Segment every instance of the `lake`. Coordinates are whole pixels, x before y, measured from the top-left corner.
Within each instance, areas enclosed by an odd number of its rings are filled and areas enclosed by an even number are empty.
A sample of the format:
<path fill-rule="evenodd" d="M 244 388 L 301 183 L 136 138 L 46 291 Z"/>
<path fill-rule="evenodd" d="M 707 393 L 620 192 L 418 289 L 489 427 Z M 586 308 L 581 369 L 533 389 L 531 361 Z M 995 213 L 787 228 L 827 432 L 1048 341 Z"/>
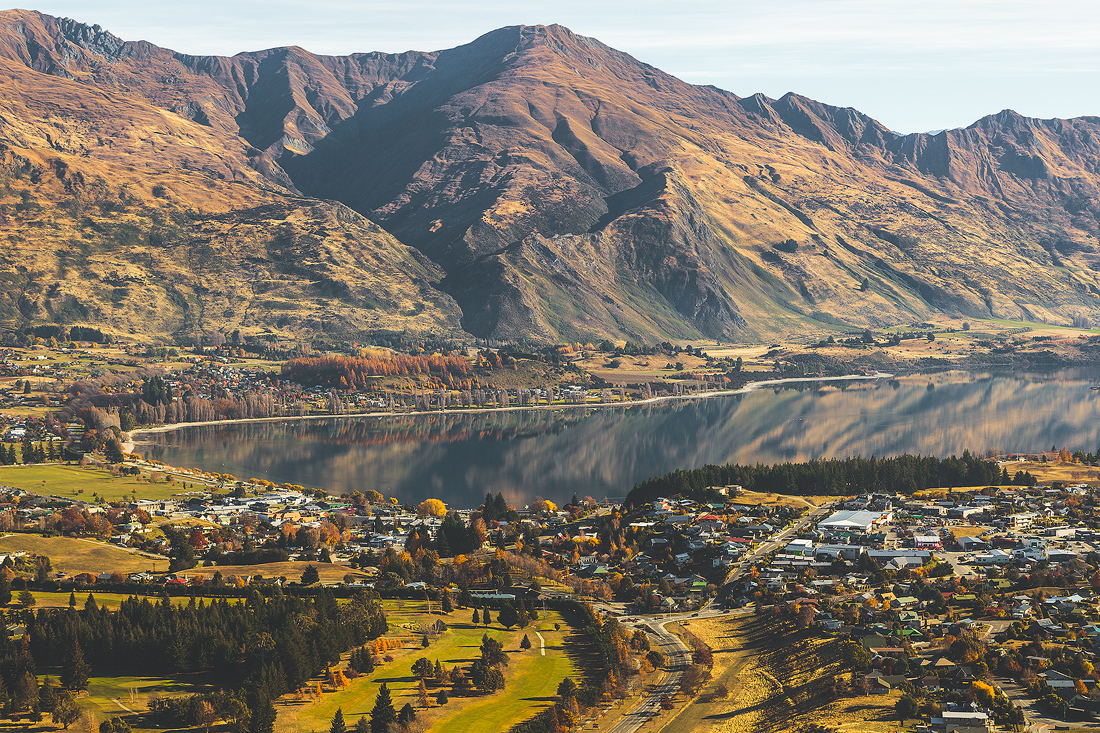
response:
<path fill-rule="evenodd" d="M 1094 451 L 1100 443 L 1100 393 L 1089 388 L 1100 383 L 1100 367 L 1051 371 L 950 371 L 865 381 L 799 383 L 754 390 L 745 394 L 664 402 L 642 406 L 518 411 L 469 414 L 349 418 L 201 426 L 141 436 L 136 451 L 171 465 L 322 488 L 334 493 L 373 489 L 412 503 L 436 496 L 454 508 L 478 507 L 487 492 L 502 492 L 511 504 L 522 506 L 539 497 L 563 503 L 572 497 L 621 498 L 639 481 L 674 470 L 712 463 L 801 461 L 813 458 L 916 453 L 941 456 L 998 449 L 1009 452 L 1033 451 L 1055 446 Z"/>

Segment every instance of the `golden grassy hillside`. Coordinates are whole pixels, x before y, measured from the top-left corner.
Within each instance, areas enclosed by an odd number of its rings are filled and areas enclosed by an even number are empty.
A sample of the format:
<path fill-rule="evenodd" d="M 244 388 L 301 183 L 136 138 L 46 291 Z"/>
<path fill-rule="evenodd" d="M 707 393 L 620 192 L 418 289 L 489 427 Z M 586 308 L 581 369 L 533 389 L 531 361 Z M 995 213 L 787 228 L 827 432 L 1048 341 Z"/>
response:
<path fill-rule="evenodd" d="M 555 340 L 701 338 L 762 339 L 914 324 L 933 318 L 987 318 L 1065 324 L 1100 318 L 1100 179 L 1100 120 L 1035 120 L 1006 111 L 937 135 L 897 135 L 863 114 L 789 94 L 777 100 L 693 86 L 561 26 L 517 26 L 496 30 L 458 48 L 433 53 L 316 55 L 295 46 L 224 57 L 194 57 L 115 37 L 101 29 L 28 11 L 0 12 L 1 141 L 45 174 L 57 160 L 110 190 L 96 195 L 129 207 L 64 219 L 73 204 L 58 192 L 30 191 L 52 217 L 9 217 L 9 235 L 37 242 L 33 272 L 22 273 L 11 257 L 8 321 L 18 324 L 55 319 L 40 290 L 77 287 L 46 266 L 63 245 L 92 260 L 80 293 L 64 291 L 92 319 L 168 335 L 239 326 L 305 333 L 378 329 L 457 330 L 504 339 Z M 131 221 L 148 240 L 154 212 L 188 231 L 187 258 L 142 245 L 124 247 L 135 269 L 122 267 L 123 253 L 82 252 L 100 241 L 86 229 Z M 151 282 L 131 288 L 162 317 L 128 305 L 125 282 L 143 277 Z M 16 213 L 26 186 L 8 189 L 8 211 Z"/>

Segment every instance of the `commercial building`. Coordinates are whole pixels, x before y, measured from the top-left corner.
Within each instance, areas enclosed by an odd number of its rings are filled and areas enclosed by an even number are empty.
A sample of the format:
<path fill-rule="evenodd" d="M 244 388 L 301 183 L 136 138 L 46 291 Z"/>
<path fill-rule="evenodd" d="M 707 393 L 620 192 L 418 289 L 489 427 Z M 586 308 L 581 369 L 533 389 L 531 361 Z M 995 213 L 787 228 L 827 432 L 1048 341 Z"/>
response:
<path fill-rule="evenodd" d="M 892 519 L 892 512 L 855 511 L 845 510 L 837 512 L 818 524 L 818 531 L 853 531 L 865 533 L 869 533 L 874 525 L 889 523 Z"/>

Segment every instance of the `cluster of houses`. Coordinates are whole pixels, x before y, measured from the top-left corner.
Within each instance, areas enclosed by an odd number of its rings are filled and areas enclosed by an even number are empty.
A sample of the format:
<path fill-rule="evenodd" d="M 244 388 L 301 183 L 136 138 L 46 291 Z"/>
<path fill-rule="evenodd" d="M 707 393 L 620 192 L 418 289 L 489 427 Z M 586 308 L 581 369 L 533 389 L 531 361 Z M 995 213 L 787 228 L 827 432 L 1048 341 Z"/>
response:
<path fill-rule="evenodd" d="M 730 595 L 738 605 L 762 599 L 813 604 L 821 628 L 859 641 L 870 654 L 872 670 L 864 681 L 870 693 L 886 694 L 899 689 L 965 694 L 986 672 L 947 657 L 943 641 L 971 631 L 988 642 L 1006 642 L 1010 625 L 1014 638 L 1032 639 L 1093 660 L 1100 651 L 1100 598 L 1094 589 L 1100 537 L 1091 509 L 1092 492 L 1083 486 L 998 491 L 991 496 L 963 495 L 956 501 L 915 501 L 906 497 L 866 496 L 851 502 L 758 562 L 751 576 L 745 576 Z M 1100 684 L 1090 679 L 1077 679 L 1051 667 L 1051 659 L 1033 654 L 1025 660 L 1043 683 L 1065 702 L 1064 714 L 1089 719 L 1100 717 Z M 948 731 L 992 731 L 992 712 L 968 703 L 957 705 L 931 720 L 933 729 Z M 902 655 L 912 658 L 907 669 L 891 674 L 891 660 Z"/>

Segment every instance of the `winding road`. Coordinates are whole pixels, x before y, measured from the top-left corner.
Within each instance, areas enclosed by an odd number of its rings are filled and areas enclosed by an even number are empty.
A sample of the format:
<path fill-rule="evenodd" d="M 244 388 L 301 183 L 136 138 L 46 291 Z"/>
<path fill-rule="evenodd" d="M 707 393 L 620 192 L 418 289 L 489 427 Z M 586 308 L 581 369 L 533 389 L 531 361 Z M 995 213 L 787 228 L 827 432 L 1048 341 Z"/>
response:
<path fill-rule="evenodd" d="M 683 669 L 691 662 L 690 649 L 677 637 L 664 628 L 668 623 L 720 616 L 727 613 L 713 608 L 713 601 L 709 601 L 699 612 L 679 614 L 646 624 L 647 630 L 657 639 L 657 643 L 668 658 L 669 673 L 663 682 L 643 697 L 609 729 L 609 733 L 634 733 L 652 718 L 660 714 L 660 699 L 666 694 L 671 698 L 678 692 Z M 724 586 L 736 582 L 751 566 L 755 560 L 779 548 L 793 536 L 829 514 L 833 505 L 827 504 L 813 510 L 797 522 L 771 538 L 732 567 L 725 580 Z M 596 604 L 600 610 L 621 614 L 623 609 L 604 604 Z"/>

